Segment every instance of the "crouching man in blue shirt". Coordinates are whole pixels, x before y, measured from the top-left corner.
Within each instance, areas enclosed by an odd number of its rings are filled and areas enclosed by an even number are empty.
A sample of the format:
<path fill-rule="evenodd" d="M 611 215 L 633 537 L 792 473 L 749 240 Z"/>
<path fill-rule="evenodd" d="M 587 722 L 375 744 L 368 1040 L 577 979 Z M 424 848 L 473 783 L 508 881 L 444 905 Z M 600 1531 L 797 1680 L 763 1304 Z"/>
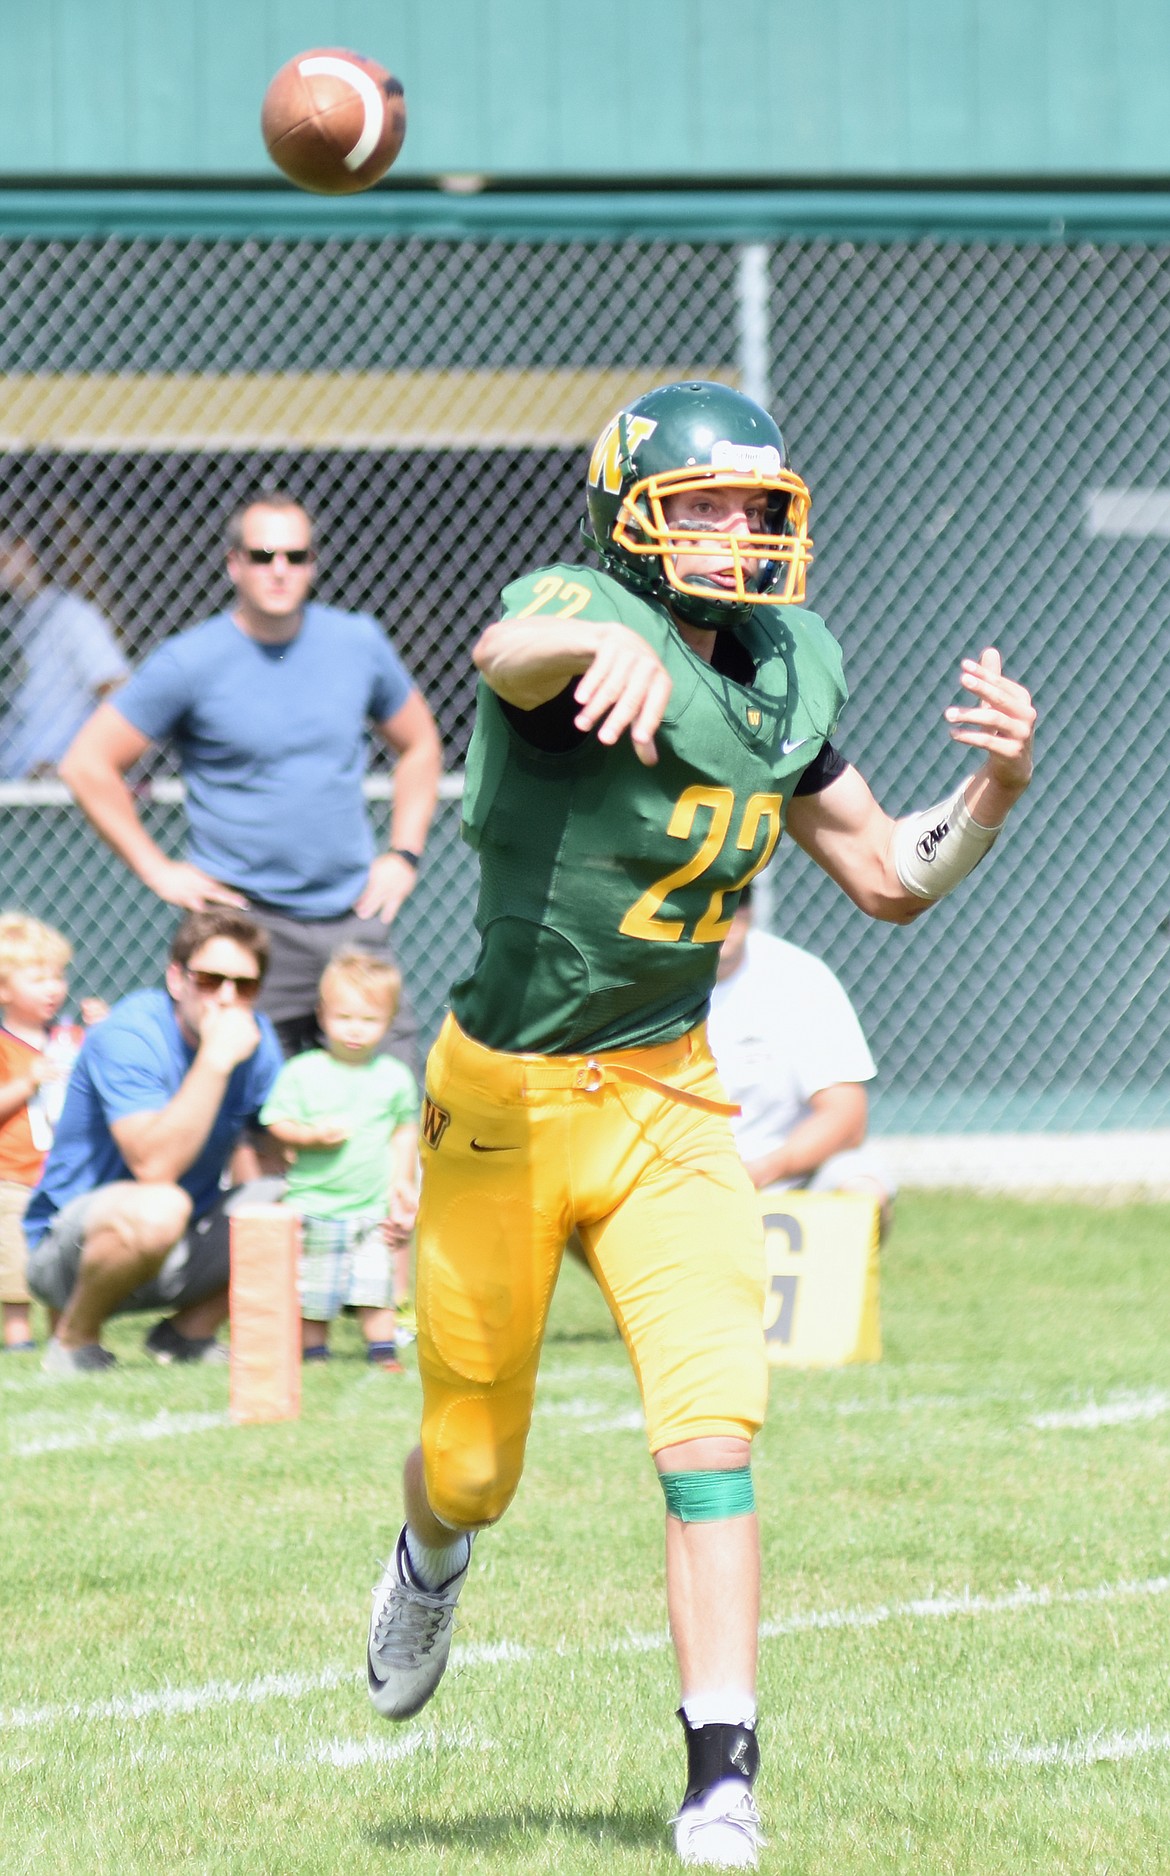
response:
<path fill-rule="evenodd" d="M 111 1314 L 168 1310 L 147 1336 L 147 1350 L 162 1362 L 225 1360 L 215 1332 L 228 1314 L 230 1210 L 274 1193 L 273 1181 L 256 1181 L 225 1193 L 221 1180 L 239 1135 L 258 1115 L 284 1059 L 271 1024 L 253 1008 L 267 966 L 268 936 L 248 915 L 225 906 L 189 913 L 174 934 L 164 989 L 139 989 L 118 1002 L 105 1020 L 87 1034 L 72 1073 L 51 1151 L 25 1214 L 29 1288 L 58 1318 L 43 1361 L 48 1373 L 67 1375 L 111 1368 L 116 1358 L 100 1344 L 103 1325 Z"/>

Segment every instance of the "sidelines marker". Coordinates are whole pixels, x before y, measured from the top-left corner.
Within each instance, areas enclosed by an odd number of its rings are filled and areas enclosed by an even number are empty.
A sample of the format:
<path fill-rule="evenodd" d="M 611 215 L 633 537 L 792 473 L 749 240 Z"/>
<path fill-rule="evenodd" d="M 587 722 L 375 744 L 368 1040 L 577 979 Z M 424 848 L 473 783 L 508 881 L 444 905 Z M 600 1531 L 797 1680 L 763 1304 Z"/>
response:
<path fill-rule="evenodd" d="M 301 1338 L 297 1278 L 299 1227 L 296 1215 L 278 1204 L 243 1207 L 230 1218 L 230 1410 L 233 1423 L 241 1424 L 299 1417 L 301 1396 Z"/>

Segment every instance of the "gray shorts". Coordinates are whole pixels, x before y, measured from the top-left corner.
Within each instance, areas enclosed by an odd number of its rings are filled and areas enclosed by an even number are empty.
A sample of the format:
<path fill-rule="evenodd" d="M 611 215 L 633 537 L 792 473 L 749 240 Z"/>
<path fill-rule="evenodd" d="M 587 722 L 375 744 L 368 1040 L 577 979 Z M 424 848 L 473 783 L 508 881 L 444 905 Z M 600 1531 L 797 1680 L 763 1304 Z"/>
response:
<path fill-rule="evenodd" d="M 111 1314 L 181 1310 L 228 1287 L 230 1272 L 230 1215 L 242 1205 L 274 1202 L 283 1193 L 284 1181 L 279 1178 L 262 1178 L 226 1191 L 171 1249 L 156 1275 L 124 1298 Z M 32 1294 L 53 1310 L 65 1309 L 75 1286 L 90 1213 L 94 1200 L 109 1187 L 98 1187 L 71 1200 L 55 1215 L 48 1229 L 29 1255 L 27 1277 Z"/>
<path fill-rule="evenodd" d="M 286 1056 L 319 1044 L 316 1011 L 320 978 L 333 952 L 341 946 L 357 946 L 395 963 L 388 927 L 378 918 L 363 919 L 351 912 L 329 919 L 301 919 L 263 903 L 249 902 L 248 913 L 267 931 L 270 942 L 269 964 L 257 1007 L 273 1021 Z M 417 1022 L 404 991 L 392 1026 L 376 1052 L 401 1059 L 417 1079 L 419 1075 Z"/>

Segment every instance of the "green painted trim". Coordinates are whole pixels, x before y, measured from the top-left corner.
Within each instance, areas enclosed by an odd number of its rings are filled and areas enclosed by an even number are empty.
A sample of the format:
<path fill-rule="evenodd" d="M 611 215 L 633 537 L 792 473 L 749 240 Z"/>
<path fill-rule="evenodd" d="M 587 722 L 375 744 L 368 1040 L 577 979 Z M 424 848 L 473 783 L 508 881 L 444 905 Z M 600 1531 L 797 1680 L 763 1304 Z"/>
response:
<path fill-rule="evenodd" d="M 742 242 L 805 236 L 888 241 L 924 238 L 1059 243 L 1081 240 L 1157 244 L 1170 241 L 1170 189 L 1113 192 L 877 190 L 701 190 L 673 192 L 457 192 L 378 189 L 359 197 L 328 199 L 282 190 L 76 190 L 0 188 L 0 237 L 72 240 L 112 235 L 146 238 L 265 238 L 318 239 L 397 236 L 433 239 L 543 241 L 654 239 Z"/>

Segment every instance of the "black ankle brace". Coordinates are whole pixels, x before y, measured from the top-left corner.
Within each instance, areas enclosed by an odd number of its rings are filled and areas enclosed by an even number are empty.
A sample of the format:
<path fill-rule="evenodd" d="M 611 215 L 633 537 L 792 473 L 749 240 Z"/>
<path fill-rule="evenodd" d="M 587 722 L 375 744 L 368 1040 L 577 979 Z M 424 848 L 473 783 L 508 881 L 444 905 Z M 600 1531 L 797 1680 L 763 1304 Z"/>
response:
<path fill-rule="evenodd" d="M 684 1805 L 722 1781 L 731 1778 L 742 1780 L 750 1789 L 756 1777 L 759 1765 L 759 1750 L 754 1727 L 735 1724 L 714 1723 L 692 1728 L 680 1707 L 678 1716 L 683 1725 L 686 1739 L 688 1767 L 688 1784 L 683 1800 Z"/>

